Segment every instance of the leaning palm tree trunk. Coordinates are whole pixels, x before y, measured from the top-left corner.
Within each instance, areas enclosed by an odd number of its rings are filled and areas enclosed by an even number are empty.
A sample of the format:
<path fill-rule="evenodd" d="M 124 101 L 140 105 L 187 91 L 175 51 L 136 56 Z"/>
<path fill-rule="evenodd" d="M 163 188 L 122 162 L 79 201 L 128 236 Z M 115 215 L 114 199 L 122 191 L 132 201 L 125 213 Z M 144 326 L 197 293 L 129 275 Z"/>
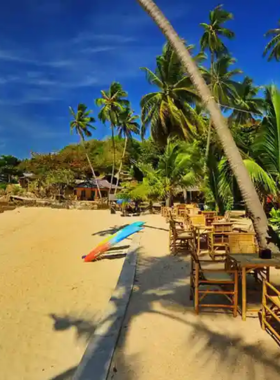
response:
<path fill-rule="evenodd" d="M 229 129 L 212 94 L 182 41 L 164 15 L 152 0 L 137 0 L 144 9 L 152 18 L 162 31 L 176 52 L 186 70 L 189 74 L 192 81 L 199 93 L 210 114 L 212 121 L 222 145 L 238 184 L 245 203 L 248 209 L 251 213 L 257 236 L 261 249 L 268 247 L 268 222 L 264 211 L 256 191 L 242 160 L 241 156 Z M 270 248 L 277 249 L 274 245 Z"/>
<path fill-rule="evenodd" d="M 122 156 L 119 169 L 117 181 L 115 190 L 114 194 L 116 194 L 118 187 L 119 183 L 119 179 L 122 168 L 123 162 L 125 155 L 127 147 L 128 138 L 127 135 L 125 138 L 125 142 Z"/>
<path fill-rule="evenodd" d="M 113 153 L 113 157 L 112 172 L 111 177 L 110 186 L 109 195 L 111 192 L 113 181 L 114 174 L 115 168 L 115 146 L 114 131 L 114 127 L 112 124 L 111 128 L 112 134 L 112 141 Z"/>
<path fill-rule="evenodd" d="M 211 116 L 209 119 L 208 131 L 207 138 L 206 152 L 205 157 L 205 161 L 206 163 L 208 158 L 210 146 L 211 141 L 211 137 L 212 121 Z M 214 58 L 214 54 L 215 53 L 211 52 L 211 81 L 210 88 L 212 93 L 213 83 L 213 72 Z"/>
<path fill-rule="evenodd" d="M 84 141 L 83 137 L 81 135 L 81 143 L 85 151 L 85 154 L 90 167 L 94 178 L 96 182 L 97 187 L 99 196 L 101 200 L 102 197 L 100 189 L 96 175 L 93 167 L 89 157 L 87 151 Z"/>

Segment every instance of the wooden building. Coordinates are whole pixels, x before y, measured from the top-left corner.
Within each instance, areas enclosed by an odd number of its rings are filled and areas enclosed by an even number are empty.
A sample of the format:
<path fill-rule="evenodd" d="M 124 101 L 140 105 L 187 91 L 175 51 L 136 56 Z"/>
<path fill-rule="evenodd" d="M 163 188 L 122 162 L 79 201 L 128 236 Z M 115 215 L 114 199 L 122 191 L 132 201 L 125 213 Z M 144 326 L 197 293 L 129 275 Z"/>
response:
<path fill-rule="evenodd" d="M 99 195 L 96 183 L 97 182 L 93 179 L 89 180 L 87 180 L 80 183 L 76 185 L 75 190 L 76 199 L 79 200 L 93 201 L 97 199 L 99 199 Z M 102 198 L 108 198 L 109 194 L 110 187 L 110 183 L 105 179 L 101 180 L 97 179 L 100 189 Z M 116 186 L 117 185 L 112 184 L 111 193 L 112 194 L 114 193 Z"/>

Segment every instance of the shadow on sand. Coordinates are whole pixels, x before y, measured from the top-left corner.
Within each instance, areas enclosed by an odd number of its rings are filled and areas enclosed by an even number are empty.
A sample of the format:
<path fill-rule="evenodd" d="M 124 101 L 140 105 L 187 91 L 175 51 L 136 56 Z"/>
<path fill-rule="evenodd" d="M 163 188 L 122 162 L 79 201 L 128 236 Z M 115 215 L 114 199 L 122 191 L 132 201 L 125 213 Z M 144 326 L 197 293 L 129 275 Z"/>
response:
<path fill-rule="evenodd" d="M 121 226 L 117 225 L 114 226 L 109 228 L 109 229 L 99 231 L 92 234 L 92 236 L 96 236 L 96 235 L 100 236 L 104 236 L 102 237 L 113 234 L 117 232 L 123 228 L 129 225 L 127 224 L 125 224 Z"/>
<path fill-rule="evenodd" d="M 238 362 L 242 364 L 243 374 L 242 380 L 256 380 L 260 378 L 258 374 L 260 364 L 265 372 L 263 380 L 272 380 L 277 379 L 280 372 L 280 353 L 276 355 L 275 350 L 270 351 L 261 344 L 249 344 L 235 327 L 234 332 L 227 334 L 215 330 L 215 324 L 208 326 L 200 316 L 193 317 L 193 305 L 189 300 L 189 283 L 180 284 L 180 280 L 185 280 L 189 272 L 189 264 L 184 259 L 177 256 L 151 257 L 144 257 L 140 251 L 134 288 L 118 344 L 119 350 L 113 361 L 111 370 L 108 379 L 135 380 L 139 361 L 137 354 L 125 356 L 123 349 L 132 320 L 142 314 L 150 313 L 164 318 L 173 320 L 188 327 L 192 331 L 186 335 L 188 345 L 199 359 L 199 366 L 206 366 L 213 358 L 215 353 L 217 369 L 227 371 L 227 380 L 236 379 L 235 369 Z M 94 327 L 87 321 L 73 319 L 69 316 L 58 317 L 51 315 L 54 321 L 54 329 L 59 330 L 74 326 L 77 330 L 77 335 L 82 334 L 92 335 Z M 70 380 L 75 372 L 75 367 L 56 377 L 48 380 Z M 215 320 L 228 317 L 230 323 L 234 323 L 231 314 L 220 314 L 215 312 Z M 160 303 L 160 310 L 155 310 L 154 303 Z M 129 292 L 121 282 L 119 286 Z M 212 379 L 212 373 L 206 379 Z M 189 318 L 185 318 L 185 314 L 189 314 Z M 120 366 L 121 375 L 118 374 Z M 187 356 L 192 353 L 186 352 Z M 118 306 L 118 299 L 115 304 Z"/>

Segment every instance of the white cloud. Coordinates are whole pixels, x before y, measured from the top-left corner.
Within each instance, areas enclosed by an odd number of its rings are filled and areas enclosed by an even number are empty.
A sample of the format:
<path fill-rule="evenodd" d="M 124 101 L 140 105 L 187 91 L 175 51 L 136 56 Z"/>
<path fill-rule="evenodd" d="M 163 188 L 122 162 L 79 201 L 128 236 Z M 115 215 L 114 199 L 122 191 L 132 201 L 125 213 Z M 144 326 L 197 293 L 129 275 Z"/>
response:
<path fill-rule="evenodd" d="M 125 44 L 131 42 L 135 42 L 137 38 L 133 37 L 129 37 L 125 35 L 111 34 L 101 34 L 90 32 L 83 32 L 85 33 L 81 33 L 71 41 L 76 44 L 78 44 L 88 42 L 94 42 L 98 43 L 109 42 L 113 44 Z"/>

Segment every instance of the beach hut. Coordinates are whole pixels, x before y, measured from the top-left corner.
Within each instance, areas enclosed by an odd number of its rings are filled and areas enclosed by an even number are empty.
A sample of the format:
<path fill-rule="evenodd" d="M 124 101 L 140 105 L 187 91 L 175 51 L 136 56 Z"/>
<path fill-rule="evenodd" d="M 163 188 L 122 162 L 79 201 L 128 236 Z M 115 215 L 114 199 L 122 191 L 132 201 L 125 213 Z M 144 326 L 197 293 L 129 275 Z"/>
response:
<path fill-rule="evenodd" d="M 97 187 L 96 180 L 95 179 L 91 179 L 89 180 L 83 181 L 76 185 L 75 190 L 76 199 L 79 200 L 93 201 L 99 198 L 99 195 Z M 105 179 L 97 179 L 101 193 L 103 199 L 104 198 L 108 197 L 110 189 L 110 183 Z M 115 190 L 116 186 L 116 185 L 112 184 L 111 190 L 111 194 L 113 194 Z"/>

